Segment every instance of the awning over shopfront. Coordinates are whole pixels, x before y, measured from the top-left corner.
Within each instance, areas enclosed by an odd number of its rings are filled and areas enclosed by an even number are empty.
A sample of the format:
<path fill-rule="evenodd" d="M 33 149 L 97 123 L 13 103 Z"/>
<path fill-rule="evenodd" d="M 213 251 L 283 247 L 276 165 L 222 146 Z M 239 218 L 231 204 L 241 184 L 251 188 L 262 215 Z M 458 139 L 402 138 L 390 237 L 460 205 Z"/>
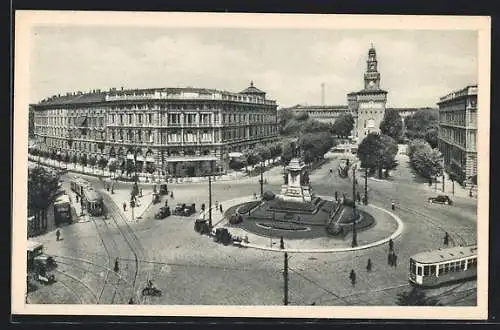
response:
<path fill-rule="evenodd" d="M 228 156 L 231 158 L 238 158 L 243 156 L 243 153 L 239 152 L 232 152 L 228 153 Z"/>
<path fill-rule="evenodd" d="M 216 161 L 218 160 L 217 157 L 213 156 L 195 156 L 191 157 L 168 157 L 164 160 L 167 162 L 180 162 L 199 161 Z"/>

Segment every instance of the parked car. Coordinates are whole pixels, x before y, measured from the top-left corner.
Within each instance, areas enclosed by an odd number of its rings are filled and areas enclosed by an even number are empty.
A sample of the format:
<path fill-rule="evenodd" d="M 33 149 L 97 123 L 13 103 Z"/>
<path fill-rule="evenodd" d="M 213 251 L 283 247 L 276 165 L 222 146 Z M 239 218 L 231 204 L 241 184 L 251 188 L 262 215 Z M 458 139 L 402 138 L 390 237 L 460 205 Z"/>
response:
<path fill-rule="evenodd" d="M 163 219 L 171 215 L 171 212 L 169 207 L 167 206 L 162 206 L 159 211 L 155 214 L 155 218 L 158 219 Z"/>
<path fill-rule="evenodd" d="M 439 195 L 435 197 L 429 197 L 428 200 L 429 203 L 444 204 L 448 205 L 452 205 L 453 203 L 449 196 L 445 195 Z"/>
<path fill-rule="evenodd" d="M 194 203 L 190 205 L 189 205 L 185 203 L 177 203 L 175 208 L 174 213 L 175 215 L 184 216 L 190 216 L 196 212 L 195 204 Z"/>

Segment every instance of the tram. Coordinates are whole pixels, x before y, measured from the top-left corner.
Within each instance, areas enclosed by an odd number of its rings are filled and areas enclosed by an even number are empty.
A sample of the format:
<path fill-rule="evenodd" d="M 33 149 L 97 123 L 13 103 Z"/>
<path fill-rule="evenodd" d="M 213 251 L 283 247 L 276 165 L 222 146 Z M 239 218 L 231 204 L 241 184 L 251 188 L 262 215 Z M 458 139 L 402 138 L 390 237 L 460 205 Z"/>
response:
<path fill-rule="evenodd" d="M 70 184 L 71 190 L 76 193 L 79 197 L 82 197 L 84 189 L 91 186 L 89 182 L 85 180 L 80 177 L 77 176 L 72 179 L 71 178 Z"/>
<path fill-rule="evenodd" d="M 62 223 L 71 223 L 72 221 L 71 207 L 71 203 L 70 199 L 68 195 L 62 194 L 64 195 L 59 196 L 54 203 L 54 216 L 55 224 L 58 225 Z"/>
<path fill-rule="evenodd" d="M 436 250 L 427 252 L 423 252 L 412 256 L 409 260 L 409 273 L 408 278 L 410 283 L 417 286 L 426 287 L 435 287 L 447 282 L 452 282 L 474 278 L 477 276 L 477 244 L 470 246 L 462 246 Z"/>
<path fill-rule="evenodd" d="M 28 269 L 32 269 L 34 266 L 34 262 L 36 257 L 38 257 L 42 255 L 44 251 L 44 247 L 43 244 L 32 240 L 28 240 L 27 243 L 27 263 Z"/>
<path fill-rule="evenodd" d="M 103 199 L 100 193 L 95 190 L 91 186 L 84 188 L 81 197 L 82 202 L 82 206 L 85 207 L 88 213 L 93 216 L 99 216 L 103 214 L 104 205 L 103 203 Z"/>

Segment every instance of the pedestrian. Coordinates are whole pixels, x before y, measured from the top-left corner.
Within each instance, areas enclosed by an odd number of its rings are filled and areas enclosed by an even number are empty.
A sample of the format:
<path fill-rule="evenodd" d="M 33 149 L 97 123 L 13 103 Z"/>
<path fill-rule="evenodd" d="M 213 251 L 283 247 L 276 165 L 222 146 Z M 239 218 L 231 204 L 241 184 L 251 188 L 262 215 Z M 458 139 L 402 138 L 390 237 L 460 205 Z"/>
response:
<path fill-rule="evenodd" d="M 123 210 L 125 213 L 127 205 L 125 201 L 123 204 Z"/>
<path fill-rule="evenodd" d="M 393 253 L 389 252 L 388 257 L 388 265 L 391 266 L 393 265 L 393 259 L 392 254 Z"/>
<path fill-rule="evenodd" d="M 223 208 L 221 203 L 219 206 L 219 208 L 221 213 L 223 213 Z"/>
<path fill-rule="evenodd" d="M 255 192 L 252 194 L 254 195 L 254 199 L 257 199 L 257 196 Z"/>
<path fill-rule="evenodd" d="M 394 201 L 391 201 L 391 209 L 394 210 L 395 210 L 395 205 Z"/>
<path fill-rule="evenodd" d="M 76 195 L 76 202 L 79 202 L 79 197 L 80 196 Z"/>
<path fill-rule="evenodd" d="M 144 189 L 140 188 L 140 197 L 143 197 L 143 190 Z"/>
<path fill-rule="evenodd" d="M 394 252 L 393 254 L 393 263 L 394 267 L 397 267 L 397 256 Z"/>
<path fill-rule="evenodd" d="M 445 231 L 444 242 L 443 241 L 444 245 L 448 246 L 449 242 L 449 234 L 446 232 Z"/>
<path fill-rule="evenodd" d="M 338 193 L 339 192 L 335 191 L 335 200 L 338 201 Z"/>
<path fill-rule="evenodd" d="M 355 286 L 356 282 L 356 274 L 354 270 L 352 268 L 350 275 L 351 283 L 353 287 Z"/>
<path fill-rule="evenodd" d="M 394 247 L 394 244 L 392 238 L 389 240 L 389 251 L 392 252 Z"/>
<path fill-rule="evenodd" d="M 59 241 L 60 239 L 60 232 L 59 227 L 56 231 L 56 240 Z"/>
<path fill-rule="evenodd" d="M 280 249 L 284 249 L 284 243 L 283 236 L 281 236 L 280 239 Z"/>
<path fill-rule="evenodd" d="M 372 263 L 370 258 L 369 257 L 366 268 L 367 270 L 367 272 L 371 272 L 372 268 Z"/>
<path fill-rule="evenodd" d="M 172 198 L 174 198 L 173 191 L 171 191 L 170 196 L 170 198 L 174 199 Z"/>
<path fill-rule="evenodd" d="M 119 264 L 118 257 L 115 258 L 114 270 L 115 272 L 119 272 Z"/>
<path fill-rule="evenodd" d="M 359 204 L 361 201 L 361 196 L 359 192 L 357 192 L 357 200 Z"/>

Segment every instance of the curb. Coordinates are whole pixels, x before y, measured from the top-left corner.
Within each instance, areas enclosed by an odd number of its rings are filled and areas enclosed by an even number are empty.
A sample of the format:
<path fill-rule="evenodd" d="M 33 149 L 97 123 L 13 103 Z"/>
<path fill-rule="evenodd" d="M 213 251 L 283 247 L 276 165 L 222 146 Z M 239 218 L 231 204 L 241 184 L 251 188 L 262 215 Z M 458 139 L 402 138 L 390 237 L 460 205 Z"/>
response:
<path fill-rule="evenodd" d="M 381 207 L 371 204 L 366 207 L 372 207 L 388 214 L 397 222 L 398 226 L 396 230 L 389 236 L 377 241 L 360 246 L 356 247 L 341 248 L 325 249 L 286 249 L 272 248 L 264 246 L 241 242 L 233 246 L 251 248 L 273 252 L 277 252 L 298 253 L 327 253 L 346 252 L 363 250 L 374 247 L 379 246 L 388 242 L 392 239 L 394 239 L 400 236 L 404 228 L 404 223 L 398 216 L 391 212 Z M 232 199 L 234 200 L 229 200 L 223 203 L 238 200 L 236 199 Z M 218 225 L 223 219 L 217 223 Z M 260 236 L 252 233 L 251 234 L 258 236 Z M 243 200 L 243 197 L 239 198 Z M 215 229 L 216 225 L 213 226 Z"/>

